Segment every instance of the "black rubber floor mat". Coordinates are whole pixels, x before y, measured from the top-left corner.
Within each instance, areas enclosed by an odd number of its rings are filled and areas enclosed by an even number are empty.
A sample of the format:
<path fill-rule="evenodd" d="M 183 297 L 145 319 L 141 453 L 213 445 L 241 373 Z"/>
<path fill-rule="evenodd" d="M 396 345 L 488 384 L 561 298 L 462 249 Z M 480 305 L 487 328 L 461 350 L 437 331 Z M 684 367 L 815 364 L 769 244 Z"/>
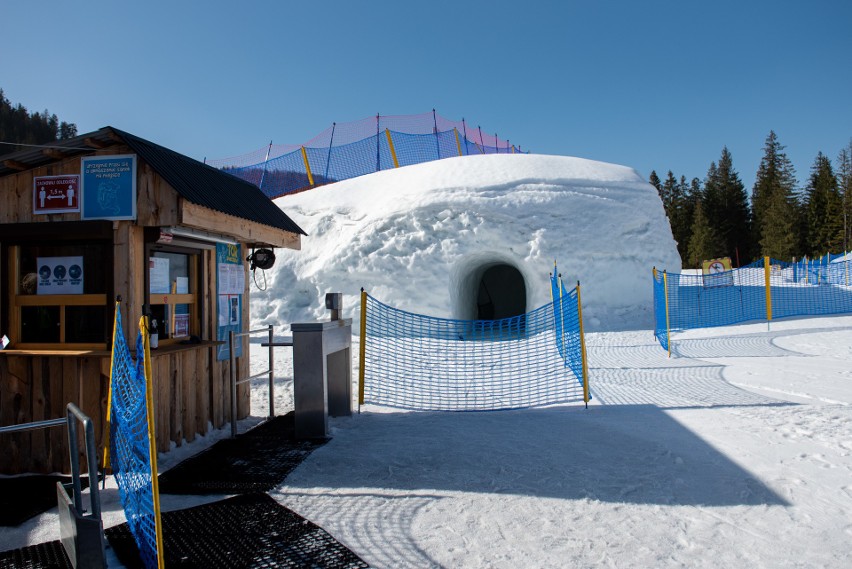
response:
<path fill-rule="evenodd" d="M 258 493 L 239 495 L 223 501 L 162 514 L 163 538 L 166 567 L 205 568 L 266 568 L 291 567 L 342 568 L 361 568 L 369 566 L 321 528 L 276 502 L 267 495 Z M 106 534 L 112 548 L 121 562 L 130 568 L 142 567 L 137 548 L 126 523 L 106 530 Z"/>
<path fill-rule="evenodd" d="M 297 466 L 315 449 L 324 444 L 327 440 L 294 441 L 294 417 L 292 412 L 286 415 L 273 418 L 234 438 L 219 441 L 208 449 L 182 462 L 158 477 L 160 493 L 185 494 L 236 494 L 268 491 L 281 484 L 289 473 Z"/>
<path fill-rule="evenodd" d="M 0 553 L 0 569 L 17 569 L 21 568 L 32 569 L 74 569 L 60 541 L 49 542 Z"/>
<path fill-rule="evenodd" d="M 67 484 L 71 482 L 71 476 L 49 475 L 27 475 L 23 476 L 7 477 L 0 478 L 0 526 L 17 526 L 28 519 L 57 506 L 57 497 L 56 482 Z M 81 480 L 82 488 L 86 488 L 88 484 L 88 477 L 84 476 Z"/>

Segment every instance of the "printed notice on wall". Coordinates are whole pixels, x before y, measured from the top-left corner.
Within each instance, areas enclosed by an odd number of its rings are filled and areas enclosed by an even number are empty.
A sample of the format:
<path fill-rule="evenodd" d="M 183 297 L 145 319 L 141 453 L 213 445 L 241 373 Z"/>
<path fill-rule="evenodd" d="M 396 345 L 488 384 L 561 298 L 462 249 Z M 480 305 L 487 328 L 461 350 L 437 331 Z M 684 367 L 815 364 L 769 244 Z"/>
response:
<path fill-rule="evenodd" d="M 225 360 L 230 358 L 228 343 L 229 334 L 232 330 L 236 333 L 241 333 L 242 311 L 242 297 L 245 286 L 245 269 L 242 258 L 240 245 L 219 243 L 216 250 L 217 266 L 217 292 L 218 298 L 217 307 L 218 311 L 217 320 L 217 340 L 224 342 L 218 346 L 217 355 L 217 360 Z M 235 357 L 241 356 L 242 350 L 242 340 L 235 344 Z"/>
<path fill-rule="evenodd" d="M 160 257 L 151 257 L 149 260 L 149 277 L 150 283 L 149 285 L 150 293 L 155 294 L 170 294 L 169 281 L 169 259 Z"/>
<path fill-rule="evenodd" d="M 132 220 L 136 219 L 136 155 L 103 156 L 85 157 L 81 159 L 82 193 L 81 219 Z"/>
<path fill-rule="evenodd" d="M 83 257 L 78 255 L 73 257 L 37 257 L 38 272 L 37 289 L 37 295 L 79 294 L 83 294 Z"/>
<path fill-rule="evenodd" d="M 33 214 L 39 214 L 80 212 L 79 193 L 80 175 L 64 175 L 62 176 L 42 176 L 34 177 L 33 202 Z"/>
<path fill-rule="evenodd" d="M 223 263 L 218 263 L 218 272 L 219 294 L 225 294 L 234 295 L 243 294 L 245 285 L 245 273 L 242 264 L 238 265 Z"/>

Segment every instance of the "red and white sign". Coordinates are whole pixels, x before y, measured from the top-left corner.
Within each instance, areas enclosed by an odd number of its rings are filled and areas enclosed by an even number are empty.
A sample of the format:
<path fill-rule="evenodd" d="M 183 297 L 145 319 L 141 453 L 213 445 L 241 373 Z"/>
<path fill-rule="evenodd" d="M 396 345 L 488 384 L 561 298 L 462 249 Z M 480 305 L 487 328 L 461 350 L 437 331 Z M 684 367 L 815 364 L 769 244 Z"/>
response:
<path fill-rule="evenodd" d="M 33 214 L 80 212 L 79 192 L 80 180 L 80 175 L 65 175 L 63 176 L 46 176 L 34 178 L 33 199 Z"/>

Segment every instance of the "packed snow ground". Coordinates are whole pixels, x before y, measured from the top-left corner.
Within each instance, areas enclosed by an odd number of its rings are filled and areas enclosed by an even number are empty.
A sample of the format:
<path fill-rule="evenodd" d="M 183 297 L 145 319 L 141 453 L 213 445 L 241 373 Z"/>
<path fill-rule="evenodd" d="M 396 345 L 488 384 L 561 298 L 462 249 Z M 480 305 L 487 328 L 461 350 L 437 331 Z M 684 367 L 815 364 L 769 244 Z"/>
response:
<path fill-rule="evenodd" d="M 852 316 L 775 321 L 768 332 L 765 322 L 674 334 L 674 355 L 670 360 L 648 331 L 588 334 L 593 401 L 588 410 L 576 405 L 503 412 L 456 413 L 405 413 L 367 406 L 351 417 L 331 420 L 332 441 L 314 452 L 273 494 L 278 501 L 318 524 L 375 567 L 684 567 L 848 567 L 852 561 Z M 0 534 L 0 551 L 58 538 L 58 521 L 54 510 Z M 292 409 L 292 360 L 288 350 L 276 353 L 276 412 Z M 229 433 L 225 428 L 159 457 L 162 471 Z M 268 412 L 265 382 L 258 379 L 253 388 L 252 415 L 240 428 L 246 428 Z M 103 497 L 106 526 L 124 521 L 111 478 Z M 216 499 L 163 495 L 163 509 L 177 509 Z M 252 363 L 257 371 L 266 368 L 266 349 L 252 343 Z"/>

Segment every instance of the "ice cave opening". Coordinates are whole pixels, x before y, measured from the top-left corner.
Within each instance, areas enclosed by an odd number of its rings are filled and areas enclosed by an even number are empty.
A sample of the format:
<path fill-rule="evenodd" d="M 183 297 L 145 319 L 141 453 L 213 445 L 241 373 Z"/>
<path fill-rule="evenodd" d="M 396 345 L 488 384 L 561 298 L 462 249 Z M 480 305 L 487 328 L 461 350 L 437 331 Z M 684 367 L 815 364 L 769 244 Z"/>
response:
<path fill-rule="evenodd" d="M 496 320 L 525 314 L 527 310 L 528 291 L 525 277 L 519 268 L 509 262 L 495 259 L 485 260 L 481 258 L 474 260 L 468 259 L 461 271 L 457 269 L 456 274 L 463 273 L 455 280 L 456 286 L 453 296 L 454 312 L 455 317 L 466 320 Z"/>

